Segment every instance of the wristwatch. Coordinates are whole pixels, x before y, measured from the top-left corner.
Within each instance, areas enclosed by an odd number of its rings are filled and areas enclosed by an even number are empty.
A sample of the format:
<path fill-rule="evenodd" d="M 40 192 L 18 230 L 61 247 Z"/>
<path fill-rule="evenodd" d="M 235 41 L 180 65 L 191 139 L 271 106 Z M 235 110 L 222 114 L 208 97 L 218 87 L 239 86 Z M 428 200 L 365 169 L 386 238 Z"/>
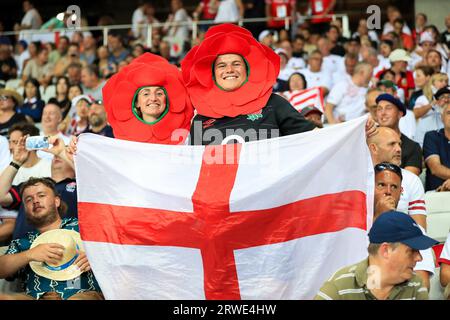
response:
<path fill-rule="evenodd" d="M 21 165 L 18 164 L 13 161 L 11 161 L 9 165 L 17 169 L 18 171 L 20 169 Z"/>

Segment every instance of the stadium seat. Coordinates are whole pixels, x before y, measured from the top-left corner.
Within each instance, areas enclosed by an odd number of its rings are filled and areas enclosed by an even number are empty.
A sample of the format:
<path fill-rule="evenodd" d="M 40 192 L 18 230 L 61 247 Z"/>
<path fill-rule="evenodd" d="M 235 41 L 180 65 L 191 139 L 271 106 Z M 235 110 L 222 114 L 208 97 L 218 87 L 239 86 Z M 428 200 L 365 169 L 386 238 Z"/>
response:
<path fill-rule="evenodd" d="M 425 195 L 425 201 L 427 209 L 427 234 L 431 237 L 435 239 L 440 242 L 445 242 L 447 236 L 450 229 L 450 192 L 427 192 Z"/>

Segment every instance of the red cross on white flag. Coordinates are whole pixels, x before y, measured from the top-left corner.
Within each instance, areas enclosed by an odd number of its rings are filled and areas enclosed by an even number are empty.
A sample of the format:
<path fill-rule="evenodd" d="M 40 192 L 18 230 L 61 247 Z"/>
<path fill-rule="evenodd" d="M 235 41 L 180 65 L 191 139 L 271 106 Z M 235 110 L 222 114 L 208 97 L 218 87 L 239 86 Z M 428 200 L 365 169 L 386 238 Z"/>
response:
<path fill-rule="evenodd" d="M 365 117 L 340 125 L 292 136 L 227 146 L 173 146 L 149 144 L 118 140 L 87 134 L 80 136 L 76 160 L 80 229 L 91 266 L 106 298 L 115 299 L 309 299 L 315 295 L 321 284 L 339 268 L 367 257 L 366 229 L 371 222 L 373 191 L 373 170 L 365 140 Z"/>

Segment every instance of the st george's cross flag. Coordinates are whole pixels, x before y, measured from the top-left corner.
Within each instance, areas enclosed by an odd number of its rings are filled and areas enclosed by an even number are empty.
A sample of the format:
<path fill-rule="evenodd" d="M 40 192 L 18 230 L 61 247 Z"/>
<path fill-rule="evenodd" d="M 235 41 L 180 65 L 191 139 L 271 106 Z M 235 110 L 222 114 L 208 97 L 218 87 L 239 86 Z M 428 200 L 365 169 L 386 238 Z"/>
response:
<path fill-rule="evenodd" d="M 295 135 L 241 144 L 214 146 L 170 146 L 117 140 L 90 134 L 81 134 L 75 159 L 78 188 L 78 210 L 81 235 L 89 261 L 106 299 L 312 299 L 323 282 L 339 268 L 358 262 L 367 256 L 367 228 L 371 225 L 373 201 L 373 169 L 365 139 L 365 116 L 339 125 Z"/>
<path fill-rule="evenodd" d="M 313 106 L 320 110 L 324 114 L 324 103 L 323 92 L 320 87 L 313 87 L 308 89 L 302 90 L 298 90 L 290 91 L 283 93 L 286 98 L 297 111 L 301 112 L 304 108 L 309 106 Z"/>

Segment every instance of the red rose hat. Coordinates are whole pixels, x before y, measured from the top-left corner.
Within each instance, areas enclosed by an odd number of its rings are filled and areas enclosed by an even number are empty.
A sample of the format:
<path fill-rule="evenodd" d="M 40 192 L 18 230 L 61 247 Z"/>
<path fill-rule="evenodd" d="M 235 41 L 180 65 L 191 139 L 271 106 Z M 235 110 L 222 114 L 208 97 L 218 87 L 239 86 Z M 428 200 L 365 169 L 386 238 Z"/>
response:
<path fill-rule="evenodd" d="M 272 92 L 272 88 L 276 81 L 280 68 L 280 58 L 272 49 L 258 42 L 247 29 L 231 24 L 222 24 L 211 28 L 206 32 L 204 41 L 191 49 L 181 63 L 182 75 L 191 100 L 198 114 L 214 118 L 220 118 L 225 116 L 232 117 L 257 112 L 265 106 Z M 246 82 L 239 88 L 233 91 L 224 91 L 217 86 L 213 78 L 213 65 L 217 56 L 222 54 L 237 54 L 243 57 L 249 68 Z"/>
<path fill-rule="evenodd" d="M 102 90 L 104 103 L 109 123 L 112 127 L 116 138 L 133 141 L 166 144 L 180 144 L 185 140 L 189 132 L 190 123 L 193 116 L 193 108 L 182 81 L 181 72 L 162 57 L 149 53 L 145 53 L 109 79 Z M 166 93 L 167 108 L 166 113 L 160 120 L 153 124 L 148 124 L 133 113 L 133 101 L 136 91 L 145 86 L 158 86 L 163 87 Z M 172 132 L 177 129 L 185 129 L 183 134 L 178 135 L 176 141 L 172 141 Z"/>

